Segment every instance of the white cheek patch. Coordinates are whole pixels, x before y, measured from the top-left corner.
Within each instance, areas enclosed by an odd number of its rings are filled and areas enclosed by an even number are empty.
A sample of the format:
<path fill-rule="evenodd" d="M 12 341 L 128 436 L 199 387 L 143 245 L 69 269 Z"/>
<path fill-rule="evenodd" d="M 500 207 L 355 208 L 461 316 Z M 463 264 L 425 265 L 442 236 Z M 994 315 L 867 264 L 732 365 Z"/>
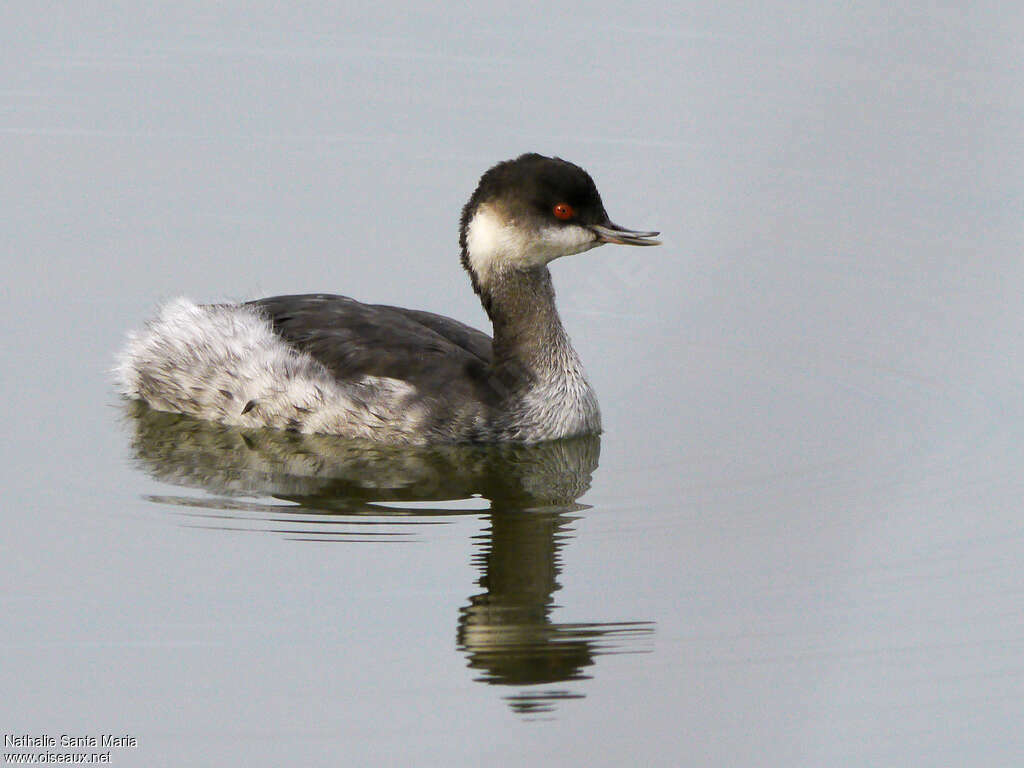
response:
<path fill-rule="evenodd" d="M 547 227 L 541 230 L 537 245 L 547 257 L 546 262 L 557 258 L 582 252 L 594 247 L 599 244 L 596 236 L 590 229 L 577 225 Z"/>
<path fill-rule="evenodd" d="M 467 226 L 467 251 L 470 264 L 478 279 L 485 284 L 489 283 L 494 274 L 510 264 L 510 254 L 521 253 L 526 244 L 521 237 L 517 238 L 517 230 L 510 226 L 505 216 L 491 206 L 481 205 Z"/>
<path fill-rule="evenodd" d="M 492 206 L 481 205 L 467 226 L 467 249 L 469 262 L 479 280 L 486 285 L 496 273 L 507 268 L 528 268 L 542 266 L 555 259 L 588 250 L 599 244 L 596 235 L 587 228 L 576 225 L 545 227 L 533 233 L 519 226 Z"/>

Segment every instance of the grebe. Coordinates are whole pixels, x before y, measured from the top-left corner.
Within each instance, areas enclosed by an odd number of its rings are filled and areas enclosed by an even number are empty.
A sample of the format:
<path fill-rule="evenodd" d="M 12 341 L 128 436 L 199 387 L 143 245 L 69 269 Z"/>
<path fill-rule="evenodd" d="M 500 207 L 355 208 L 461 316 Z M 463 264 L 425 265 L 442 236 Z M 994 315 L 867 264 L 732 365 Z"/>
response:
<path fill-rule="evenodd" d="M 460 227 L 461 261 L 493 325 L 494 339 L 455 320 L 429 312 L 361 303 L 347 297 L 321 294 L 270 297 L 241 304 L 198 305 L 184 298 L 168 302 L 142 332 L 132 333 L 116 364 L 115 377 L 121 393 L 161 411 L 177 412 L 240 427 L 266 427 L 406 444 L 449 442 L 535 442 L 601 432 L 598 403 L 558 315 L 548 262 L 608 243 L 650 246 L 658 233 L 627 230 L 610 222 L 593 179 L 582 168 L 558 158 L 526 154 L 486 170 L 462 212 Z"/>

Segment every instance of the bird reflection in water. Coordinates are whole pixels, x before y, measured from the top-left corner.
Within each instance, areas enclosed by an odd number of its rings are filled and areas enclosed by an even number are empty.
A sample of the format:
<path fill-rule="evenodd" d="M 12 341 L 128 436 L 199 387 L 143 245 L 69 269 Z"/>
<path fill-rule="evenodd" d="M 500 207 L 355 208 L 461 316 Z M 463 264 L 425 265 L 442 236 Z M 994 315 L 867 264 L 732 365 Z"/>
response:
<path fill-rule="evenodd" d="M 124 406 L 135 458 L 146 471 L 159 481 L 203 489 L 215 497 L 150 496 L 150 500 L 190 508 L 186 515 L 199 527 L 273 532 L 293 539 L 342 542 L 410 540 L 410 526 L 437 523 L 452 514 L 485 516 L 490 525 L 478 539 L 473 561 L 480 571 L 480 591 L 458 612 L 457 645 L 482 682 L 524 689 L 505 698 L 522 715 L 536 715 L 552 711 L 559 701 L 583 696 L 558 684 L 590 677 L 585 672 L 602 653 L 644 652 L 653 630 L 652 622 L 556 623 L 551 618 L 561 565 L 560 550 L 572 535 L 573 515 L 588 508 L 575 502 L 587 490 L 598 463 L 600 438 L 591 436 L 534 445 L 444 445 L 415 448 L 359 443 L 335 437 L 266 430 L 244 430 L 152 410 L 136 401 Z M 453 508 L 450 501 L 472 499 L 474 510 Z M 253 496 L 272 497 L 290 504 L 250 502 Z"/>

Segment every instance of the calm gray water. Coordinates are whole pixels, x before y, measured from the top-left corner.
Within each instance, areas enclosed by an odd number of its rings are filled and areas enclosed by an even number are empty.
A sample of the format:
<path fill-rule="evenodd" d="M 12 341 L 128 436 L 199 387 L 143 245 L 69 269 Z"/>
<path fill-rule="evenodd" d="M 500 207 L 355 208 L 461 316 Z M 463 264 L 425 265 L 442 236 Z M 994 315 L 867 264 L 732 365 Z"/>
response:
<path fill-rule="evenodd" d="M 0 11 L 0 241 L 3 293 L 0 590 L 0 729 L 8 736 L 54 737 L 57 748 L 4 748 L 5 753 L 111 752 L 111 765 L 377 765 L 1012 766 L 1024 760 L 1024 301 L 1024 12 L 995 4 L 859 4 L 841 10 L 772 0 L 755 8 L 697 4 L 410 7 L 309 5 L 19 3 Z M 561 155 L 590 169 L 616 222 L 664 231 L 661 249 L 603 248 L 553 265 L 563 316 L 601 400 L 607 431 L 598 439 L 524 449 L 369 450 L 334 440 L 233 431 L 125 406 L 114 396 L 106 372 L 126 330 L 141 324 L 159 301 L 181 294 L 208 301 L 315 290 L 434 310 L 483 327 L 486 319 L 457 263 L 457 213 L 485 167 L 526 150 Z M 60 748 L 61 736 L 131 735 L 135 747 Z"/>

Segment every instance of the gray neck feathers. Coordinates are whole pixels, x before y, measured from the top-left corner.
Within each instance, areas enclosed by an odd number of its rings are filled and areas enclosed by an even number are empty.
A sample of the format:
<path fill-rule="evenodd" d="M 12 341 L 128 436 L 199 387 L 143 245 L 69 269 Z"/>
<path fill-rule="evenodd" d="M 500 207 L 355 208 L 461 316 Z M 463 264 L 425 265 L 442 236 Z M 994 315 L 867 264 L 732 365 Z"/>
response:
<path fill-rule="evenodd" d="M 512 371 L 525 369 L 528 382 L 518 393 L 518 403 L 509 414 L 516 438 L 533 441 L 601 431 L 601 423 L 597 401 L 585 377 L 582 365 L 562 325 L 555 306 L 555 295 L 549 271 L 545 266 L 526 270 L 512 269 L 500 271 L 481 291 L 494 327 L 494 364 L 498 370 Z"/>
<path fill-rule="evenodd" d="M 545 266 L 531 269 L 507 269 L 497 273 L 489 284 L 481 287 L 485 306 L 488 310 L 494 328 L 494 354 L 496 364 L 516 359 L 537 374 L 550 373 L 564 369 L 566 356 L 578 360 L 560 320 L 555 303 L 555 294 L 549 270 Z"/>

